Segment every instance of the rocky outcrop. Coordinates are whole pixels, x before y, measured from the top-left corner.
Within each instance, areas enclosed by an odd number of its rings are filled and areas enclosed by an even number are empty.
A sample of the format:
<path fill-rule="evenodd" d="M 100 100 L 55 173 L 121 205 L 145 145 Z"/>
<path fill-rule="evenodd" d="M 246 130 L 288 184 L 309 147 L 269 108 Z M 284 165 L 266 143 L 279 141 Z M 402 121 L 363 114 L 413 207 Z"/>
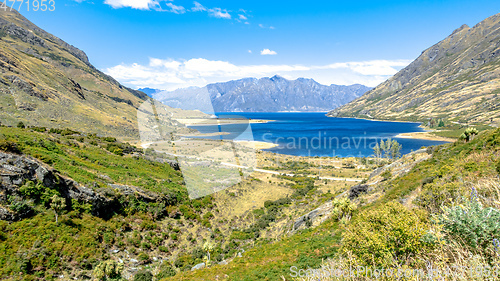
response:
<path fill-rule="evenodd" d="M 348 197 L 351 201 L 352 200 L 358 197 L 362 194 L 367 192 L 369 187 L 368 185 L 364 184 L 359 184 L 350 188 Z"/>
<path fill-rule="evenodd" d="M 57 189 L 70 205 L 72 198 L 83 203 L 88 203 L 92 205 L 92 213 L 97 216 L 103 216 L 111 208 L 116 204 L 115 200 L 107 197 L 94 191 L 89 187 L 83 186 L 76 182 L 61 175 L 55 170 L 36 160 L 29 157 L 2 152 L 0 152 L 0 202 L 7 202 L 9 195 L 14 195 L 21 196 L 18 188 L 28 181 L 39 182 L 48 188 Z M 0 219 L 9 220 L 15 220 L 21 218 L 21 215 L 0 206 Z"/>
<path fill-rule="evenodd" d="M 302 228 L 306 228 L 315 225 L 319 224 L 323 222 L 330 217 L 333 209 L 333 205 L 331 201 L 330 201 L 302 216 L 295 220 L 291 232 L 294 232 Z"/>

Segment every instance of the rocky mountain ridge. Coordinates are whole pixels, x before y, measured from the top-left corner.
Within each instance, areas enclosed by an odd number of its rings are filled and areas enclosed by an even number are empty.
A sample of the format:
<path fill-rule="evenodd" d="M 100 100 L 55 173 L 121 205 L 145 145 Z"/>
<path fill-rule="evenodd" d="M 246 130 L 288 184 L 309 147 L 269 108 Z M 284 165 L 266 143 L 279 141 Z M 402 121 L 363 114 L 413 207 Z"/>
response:
<path fill-rule="evenodd" d="M 208 111 L 212 110 L 216 112 L 268 112 L 291 111 L 327 111 L 344 104 L 360 96 L 371 88 L 357 84 L 349 86 L 332 85 L 328 86 L 320 84 L 312 79 L 301 78 L 294 80 L 289 80 L 277 75 L 270 78 L 246 78 L 227 82 L 210 84 L 201 88 L 194 87 L 185 89 L 181 89 L 171 92 L 158 92 L 151 96 L 169 106 L 185 109 L 198 109 Z"/>
<path fill-rule="evenodd" d="M 146 94 L 123 86 L 114 79 L 98 70 L 92 65 L 84 52 L 36 26 L 16 11 L 12 10 L 0 12 L 0 122 L 7 125 L 16 125 L 20 120 L 27 125 L 76 129 L 82 131 L 127 138 L 137 138 L 137 108 L 148 98 Z"/>
<path fill-rule="evenodd" d="M 484 20 L 471 28 L 465 25 L 457 29 L 448 37 L 426 50 L 414 61 L 391 78 L 352 102 L 330 112 L 328 116 L 337 117 L 354 117 L 396 120 L 423 121 L 430 118 L 442 118 L 455 122 L 497 124 L 500 120 L 500 99 L 498 95 L 500 86 L 500 13 Z"/>

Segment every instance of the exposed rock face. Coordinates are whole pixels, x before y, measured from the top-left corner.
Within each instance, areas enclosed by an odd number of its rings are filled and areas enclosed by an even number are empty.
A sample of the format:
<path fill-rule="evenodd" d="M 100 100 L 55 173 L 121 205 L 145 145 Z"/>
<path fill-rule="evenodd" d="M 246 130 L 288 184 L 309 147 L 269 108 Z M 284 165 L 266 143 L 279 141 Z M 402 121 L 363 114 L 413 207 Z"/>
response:
<path fill-rule="evenodd" d="M 221 83 L 210 84 L 202 88 L 194 88 L 182 89 L 172 92 L 166 92 L 152 93 L 153 97 L 172 107 L 176 107 L 184 109 L 191 109 L 207 110 L 203 107 L 199 108 L 201 102 L 207 103 L 216 112 L 267 112 L 290 111 L 327 111 L 349 102 L 365 93 L 371 88 L 361 85 L 342 86 L 334 85 L 328 86 L 322 85 L 311 79 L 300 78 L 292 81 L 276 75 L 270 78 L 249 78 Z"/>
<path fill-rule="evenodd" d="M 333 205 L 331 201 L 330 201 L 317 208 L 303 216 L 302 216 L 295 220 L 292 231 L 293 232 L 302 228 L 305 228 L 322 223 L 323 222 L 330 217 L 331 214 L 333 209 Z"/>
<path fill-rule="evenodd" d="M 69 204 L 71 199 L 75 199 L 81 202 L 92 204 L 92 213 L 97 216 L 101 216 L 115 203 L 113 199 L 108 198 L 98 193 L 87 187 L 83 186 L 72 180 L 62 176 L 55 170 L 36 160 L 22 156 L 8 153 L 0 152 L 0 175 L 1 179 L 0 186 L 0 202 L 7 202 L 7 195 L 20 195 L 19 191 L 19 187 L 27 181 L 37 181 L 49 188 L 58 189 L 63 197 L 67 199 Z M 21 219 L 18 215 L 4 208 L 0 208 L 0 219 L 11 220 Z"/>
<path fill-rule="evenodd" d="M 500 123 L 500 97 L 497 90 L 500 86 L 500 13 L 483 21 L 472 28 L 464 25 L 453 32 L 450 36 L 426 50 L 414 61 L 391 78 L 352 102 L 336 109 L 328 114 L 333 117 L 356 117 L 395 120 L 424 120 L 428 118 L 446 118 L 463 123 L 468 122 L 480 122 L 494 124 Z"/>
<path fill-rule="evenodd" d="M 360 185 L 356 185 L 352 187 L 351 188 L 349 194 L 349 199 L 352 200 L 358 197 L 360 194 L 365 193 L 368 191 L 369 186 L 365 184 L 358 184 Z"/>

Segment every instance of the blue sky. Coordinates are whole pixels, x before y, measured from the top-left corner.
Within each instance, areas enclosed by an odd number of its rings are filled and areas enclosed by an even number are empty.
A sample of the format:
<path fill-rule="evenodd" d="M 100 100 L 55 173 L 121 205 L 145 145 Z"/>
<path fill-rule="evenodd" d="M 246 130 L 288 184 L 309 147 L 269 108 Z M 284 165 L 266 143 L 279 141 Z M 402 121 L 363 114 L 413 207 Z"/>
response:
<path fill-rule="evenodd" d="M 500 11 L 500 1 L 464 0 L 418 1 L 268 1 L 258 0 L 247 1 L 123 0 L 55 0 L 56 8 L 55 12 L 27 11 L 23 7 L 20 12 L 40 27 L 85 51 L 94 65 L 126 85 L 134 88 L 145 87 L 172 89 L 248 77 L 263 77 L 277 74 L 292 79 L 299 77 L 312 78 L 323 84 L 349 84 L 358 83 L 374 86 L 383 81 L 417 57 L 422 51 L 448 36 L 453 30 L 464 24 L 471 26 Z"/>

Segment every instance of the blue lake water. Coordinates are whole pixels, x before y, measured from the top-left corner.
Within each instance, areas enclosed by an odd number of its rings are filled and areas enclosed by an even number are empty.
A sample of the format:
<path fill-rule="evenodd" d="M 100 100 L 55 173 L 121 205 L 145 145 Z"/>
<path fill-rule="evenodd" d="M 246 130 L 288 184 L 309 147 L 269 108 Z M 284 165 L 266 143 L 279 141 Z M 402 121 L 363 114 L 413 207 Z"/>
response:
<path fill-rule="evenodd" d="M 204 133 L 212 133 L 217 131 L 226 132 L 226 135 L 211 137 L 233 140 L 251 140 L 275 143 L 279 146 L 266 151 L 299 156 L 362 157 L 372 156 L 375 143 L 391 138 L 397 140 L 402 146 L 402 155 L 425 146 L 439 145 L 446 142 L 403 138 L 394 138 L 401 133 L 425 131 L 419 127 L 420 123 L 394 122 L 376 121 L 348 118 L 336 118 L 326 117 L 324 113 L 260 113 L 216 113 L 221 118 L 233 118 L 238 116 L 246 119 L 273 120 L 273 122 L 248 124 L 230 124 L 218 126 L 190 126 Z"/>

